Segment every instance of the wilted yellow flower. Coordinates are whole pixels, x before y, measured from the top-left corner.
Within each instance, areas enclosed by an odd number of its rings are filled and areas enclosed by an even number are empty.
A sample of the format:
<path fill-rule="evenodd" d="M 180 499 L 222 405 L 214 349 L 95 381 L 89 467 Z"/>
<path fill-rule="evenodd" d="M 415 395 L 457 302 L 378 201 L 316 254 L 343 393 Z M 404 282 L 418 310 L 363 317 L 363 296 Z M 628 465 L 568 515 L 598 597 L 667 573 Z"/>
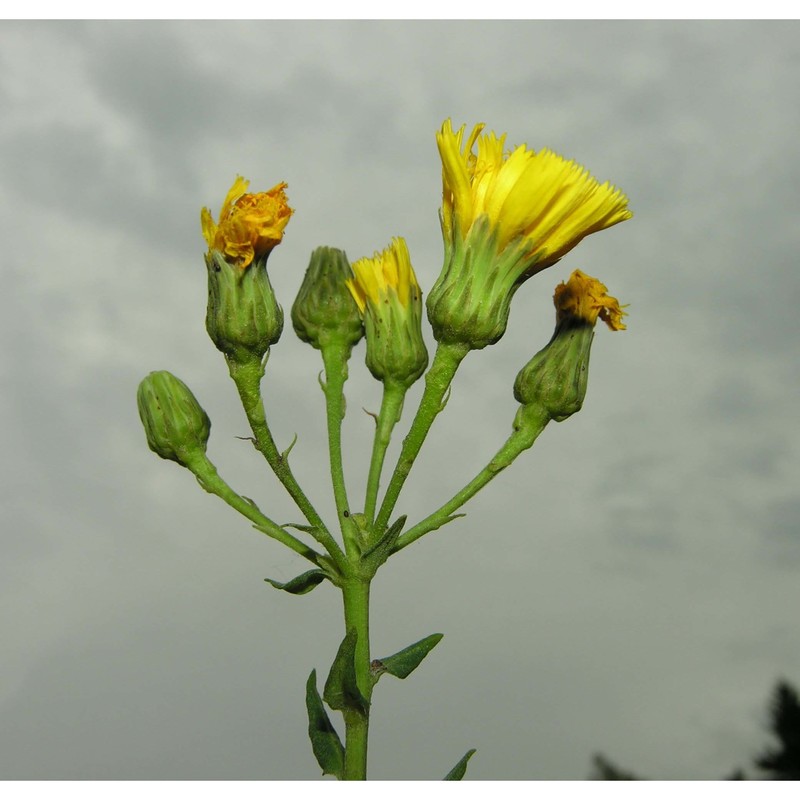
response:
<path fill-rule="evenodd" d="M 621 320 L 625 313 L 616 298 L 608 296 L 606 287 L 598 280 L 576 269 L 567 281 L 556 287 L 553 300 L 556 310 L 556 326 L 551 341 L 518 373 L 514 387 L 515 398 L 524 406 L 540 408 L 551 420 L 562 421 L 581 409 L 587 391 L 589 361 L 595 326 L 599 318 L 612 330 L 622 330 L 626 328 Z"/>
<path fill-rule="evenodd" d="M 406 243 L 402 237 L 395 237 L 383 252 L 376 252 L 372 258 L 366 257 L 358 260 L 352 266 L 354 277 L 346 283 L 364 319 L 367 344 L 366 364 L 378 380 L 392 380 L 405 386 L 411 385 L 422 373 L 427 365 L 428 358 L 421 332 L 422 294 L 412 267 Z"/>
<path fill-rule="evenodd" d="M 465 126 L 454 132 L 448 119 L 436 137 L 443 165 L 443 192 L 442 227 L 447 240 L 457 233 L 466 239 L 474 223 L 483 216 L 487 217 L 499 251 L 518 239 L 538 271 L 553 264 L 588 234 L 607 228 L 631 217 L 626 196 L 607 182 L 601 185 L 578 163 L 565 159 L 546 148 L 536 152 L 521 144 L 510 153 L 504 153 L 505 134 L 499 137 L 494 132 L 481 135 L 484 125 L 478 123 L 463 146 Z M 477 143 L 477 155 L 472 152 Z"/>
<path fill-rule="evenodd" d="M 437 341 L 479 349 L 500 340 L 506 329 L 512 296 L 526 279 L 556 262 L 586 236 L 632 217 L 624 194 L 607 183 L 601 185 L 583 167 L 546 149 L 536 152 L 523 145 L 504 153 L 505 135 L 482 134 L 483 124 L 477 124 L 465 142 L 465 126 L 454 132 L 448 119 L 436 136 L 443 167 L 443 197 L 441 221 L 445 247 L 445 264 L 427 299 L 428 313 Z"/>
<path fill-rule="evenodd" d="M 244 269 L 257 257 L 268 254 L 283 239 L 283 232 L 293 211 L 289 206 L 285 192 L 286 183 L 280 183 L 268 191 L 255 194 L 246 193 L 250 181 L 237 176 L 222 205 L 218 223 L 215 223 L 209 208 L 203 208 L 201 212 L 202 232 L 210 250 L 216 250 L 222 253 L 226 260 Z"/>
<path fill-rule="evenodd" d="M 594 326 L 599 318 L 613 331 L 624 330 L 626 327 L 622 320 L 626 313 L 616 298 L 607 295 L 607 287 L 598 280 L 578 270 L 574 270 L 569 279 L 556 287 L 553 300 L 556 308 L 558 323 L 569 317 L 578 317 Z"/>

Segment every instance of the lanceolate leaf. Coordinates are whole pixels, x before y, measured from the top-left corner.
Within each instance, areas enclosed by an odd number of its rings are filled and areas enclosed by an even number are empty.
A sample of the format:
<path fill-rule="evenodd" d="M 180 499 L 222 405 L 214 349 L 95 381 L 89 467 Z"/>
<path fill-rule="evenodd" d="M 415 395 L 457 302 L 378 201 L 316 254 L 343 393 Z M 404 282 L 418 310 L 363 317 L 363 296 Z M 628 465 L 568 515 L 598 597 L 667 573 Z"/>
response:
<path fill-rule="evenodd" d="M 314 754 L 324 774 L 333 775 L 341 780 L 344 772 L 344 749 L 337 733 L 326 712 L 316 686 L 316 671 L 313 669 L 307 682 L 306 689 L 306 701 L 309 723 L 308 732 Z"/>
<path fill-rule="evenodd" d="M 407 515 L 403 515 L 396 520 L 386 531 L 380 539 L 362 555 L 362 558 L 366 558 L 374 553 L 378 553 L 384 562 L 391 553 L 393 547 L 401 533 L 407 519 Z"/>
<path fill-rule="evenodd" d="M 443 638 L 443 634 L 437 633 L 428 636 L 393 655 L 373 662 L 372 669 L 376 681 L 384 671 L 403 680 L 414 671 L 428 654 L 439 642 Z"/>
<path fill-rule="evenodd" d="M 470 749 L 464 756 L 445 777 L 444 780 L 458 781 L 462 780 L 466 772 L 467 764 L 470 759 L 476 751 L 475 749 Z"/>
<path fill-rule="evenodd" d="M 281 583 L 266 577 L 265 581 L 271 584 L 274 588 L 288 592 L 292 594 L 299 595 L 307 593 L 312 590 L 324 580 L 328 579 L 328 575 L 322 570 L 311 570 L 296 577 L 285 583 Z"/>
<path fill-rule="evenodd" d="M 355 651 L 357 636 L 356 628 L 351 628 L 342 642 L 330 670 L 324 689 L 323 696 L 327 704 L 334 710 L 347 711 L 354 711 L 365 715 L 368 711 L 368 702 L 362 695 L 357 686 L 355 667 Z"/>

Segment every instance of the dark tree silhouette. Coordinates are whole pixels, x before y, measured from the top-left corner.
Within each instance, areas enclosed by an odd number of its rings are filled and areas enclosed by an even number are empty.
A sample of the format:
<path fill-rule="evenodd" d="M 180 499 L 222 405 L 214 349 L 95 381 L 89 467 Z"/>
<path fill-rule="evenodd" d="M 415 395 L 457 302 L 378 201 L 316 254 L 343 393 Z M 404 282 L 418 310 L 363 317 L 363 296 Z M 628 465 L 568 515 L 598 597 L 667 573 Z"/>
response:
<path fill-rule="evenodd" d="M 800 697 L 796 688 L 787 681 L 783 680 L 777 683 L 772 693 L 769 708 L 769 720 L 768 729 L 777 741 L 778 745 L 767 750 L 754 760 L 755 765 L 771 780 L 800 780 Z M 598 753 L 593 758 L 593 770 L 590 778 L 594 780 L 645 780 L 639 776 L 618 766 L 602 754 Z M 748 780 L 747 774 L 741 769 L 737 768 L 724 780 Z"/>
<path fill-rule="evenodd" d="M 598 753 L 593 758 L 593 766 L 594 770 L 590 778 L 593 780 L 641 780 L 637 776 L 630 772 L 624 770 L 613 763 L 603 755 Z"/>
<path fill-rule="evenodd" d="M 771 780 L 800 780 L 800 701 L 797 690 L 786 681 L 780 681 L 774 689 L 771 702 L 769 727 L 771 732 L 778 741 L 779 745 L 765 751 L 756 761 L 757 766 L 768 773 Z"/>

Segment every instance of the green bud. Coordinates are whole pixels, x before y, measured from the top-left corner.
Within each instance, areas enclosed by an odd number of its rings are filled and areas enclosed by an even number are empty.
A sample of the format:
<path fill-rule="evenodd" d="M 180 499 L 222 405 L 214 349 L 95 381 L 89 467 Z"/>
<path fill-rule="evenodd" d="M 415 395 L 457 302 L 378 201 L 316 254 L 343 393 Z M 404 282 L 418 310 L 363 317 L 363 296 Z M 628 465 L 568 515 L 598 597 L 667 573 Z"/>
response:
<path fill-rule="evenodd" d="M 229 263 L 218 250 L 212 249 L 205 256 L 208 274 L 208 300 L 206 327 L 209 335 L 217 348 L 233 361 L 247 361 L 255 358 L 262 359 L 269 349 L 280 337 L 283 326 L 283 313 L 275 298 L 266 268 L 268 253 L 256 257 L 246 268 Z"/>
<path fill-rule="evenodd" d="M 318 350 L 333 340 L 353 348 L 364 335 L 364 327 L 357 305 L 345 282 L 353 276 L 345 251 L 323 246 L 313 250 L 305 276 L 291 311 L 293 327 L 298 337 Z"/>
<path fill-rule="evenodd" d="M 514 396 L 524 406 L 535 405 L 544 409 L 552 419 L 559 422 L 564 420 L 581 409 L 587 388 L 590 351 L 594 333 L 594 324 L 579 317 L 569 316 L 558 322 L 554 335 L 546 347 L 539 351 L 518 374 L 514 386 Z"/>
<path fill-rule="evenodd" d="M 167 371 L 151 372 L 140 384 L 136 395 L 139 413 L 150 449 L 162 458 L 175 461 L 185 466 L 195 457 L 205 453 L 212 423 L 188 387 L 179 379 Z"/>

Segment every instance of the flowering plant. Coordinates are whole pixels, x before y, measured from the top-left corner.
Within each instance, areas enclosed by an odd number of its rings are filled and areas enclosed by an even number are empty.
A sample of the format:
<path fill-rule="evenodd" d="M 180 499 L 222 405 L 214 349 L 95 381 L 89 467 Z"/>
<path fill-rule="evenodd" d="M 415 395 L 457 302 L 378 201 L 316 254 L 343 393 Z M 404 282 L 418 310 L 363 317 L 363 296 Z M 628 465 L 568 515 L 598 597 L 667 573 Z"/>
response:
<path fill-rule="evenodd" d="M 292 473 L 288 450 L 280 452 L 268 424 L 261 388 L 269 353 L 283 332 L 283 312 L 276 299 L 267 272 L 267 259 L 282 239 L 291 215 L 284 182 L 263 193 L 248 194 L 249 182 L 238 176 L 224 200 L 217 223 L 206 207 L 200 212 L 208 279 L 207 332 L 224 357 L 253 433 L 252 440 L 307 520 L 303 525 L 280 525 L 226 483 L 206 454 L 212 423 L 188 387 L 169 372 L 153 372 L 142 381 L 136 398 L 149 447 L 157 454 L 190 470 L 203 488 L 226 502 L 259 530 L 309 561 L 312 568 L 286 583 L 269 580 L 275 588 L 298 596 L 328 581 L 343 594 L 344 635 L 320 695 L 314 669 L 305 686 L 311 748 L 323 772 L 344 780 L 366 779 L 370 712 L 375 686 L 384 674 L 405 679 L 443 638 L 434 633 L 388 657 L 373 658 L 369 641 L 369 591 L 379 569 L 391 556 L 455 519 L 462 506 L 534 442 L 551 420 L 562 421 L 581 408 L 586 393 L 590 348 L 598 318 L 612 330 L 622 330 L 623 308 L 600 281 L 576 270 L 555 289 L 556 325 L 552 339 L 518 373 L 513 392 L 520 405 L 507 440 L 472 481 L 425 518 L 407 524 L 409 514 L 392 518 L 402 489 L 465 355 L 497 342 L 506 330 L 512 298 L 525 280 L 551 266 L 588 235 L 628 219 L 627 197 L 607 183 L 601 185 L 582 167 L 547 150 L 535 152 L 522 145 L 506 153 L 505 136 L 483 135 L 479 124 L 464 143 L 464 126 L 455 133 L 448 119 L 436 136 L 443 167 L 442 229 L 445 252 L 443 268 L 427 299 L 427 314 L 438 346 L 430 364 L 422 333 L 422 295 L 405 241 L 397 236 L 386 249 L 350 264 L 343 251 L 324 246 L 314 250 L 290 316 L 298 337 L 320 351 L 323 363 L 330 470 L 338 524 L 324 522 Z M 344 475 L 341 434 L 349 359 L 360 338 L 366 338 L 366 366 L 383 385 L 383 397 L 376 424 L 363 510 L 350 505 Z M 407 389 L 424 375 L 425 389 L 381 499 L 380 492 L 386 452 L 401 415 Z M 470 749 L 445 778 L 460 781 L 474 751 Z M 326 709 L 342 712 L 345 736 L 343 742 Z"/>

